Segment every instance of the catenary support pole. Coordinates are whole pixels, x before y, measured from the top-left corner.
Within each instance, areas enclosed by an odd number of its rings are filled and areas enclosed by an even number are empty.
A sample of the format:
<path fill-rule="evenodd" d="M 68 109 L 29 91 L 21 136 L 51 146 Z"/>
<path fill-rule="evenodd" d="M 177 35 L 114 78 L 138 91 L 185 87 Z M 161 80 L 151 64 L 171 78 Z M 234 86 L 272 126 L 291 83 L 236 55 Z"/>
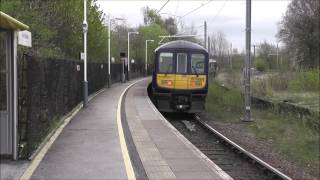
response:
<path fill-rule="evenodd" d="M 210 53 L 211 46 L 210 41 L 210 36 L 208 36 L 208 43 L 207 41 L 208 49 L 209 58 L 210 60 L 210 55 L 211 51 Z"/>
<path fill-rule="evenodd" d="M 204 21 L 204 48 L 207 49 L 207 23 L 208 22 Z"/>
<path fill-rule="evenodd" d="M 246 0 L 246 50 L 245 69 L 245 102 L 244 121 L 252 121 L 251 116 L 251 96 L 250 85 L 251 65 L 251 0 Z"/>

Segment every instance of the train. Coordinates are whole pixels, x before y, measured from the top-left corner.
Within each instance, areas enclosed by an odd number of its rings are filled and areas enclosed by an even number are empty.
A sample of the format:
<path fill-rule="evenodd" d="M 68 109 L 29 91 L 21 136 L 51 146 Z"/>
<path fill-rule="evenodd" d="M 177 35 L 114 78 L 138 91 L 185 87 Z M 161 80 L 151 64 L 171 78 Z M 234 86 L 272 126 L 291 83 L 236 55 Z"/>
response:
<path fill-rule="evenodd" d="M 149 94 L 153 102 L 160 112 L 173 112 L 196 113 L 202 112 L 205 108 L 205 101 L 208 91 L 209 56 L 207 51 L 204 47 L 192 42 L 181 40 L 173 41 L 164 44 L 155 49 L 154 62 L 152 77 L 152 81 L 148 88 Z"/>

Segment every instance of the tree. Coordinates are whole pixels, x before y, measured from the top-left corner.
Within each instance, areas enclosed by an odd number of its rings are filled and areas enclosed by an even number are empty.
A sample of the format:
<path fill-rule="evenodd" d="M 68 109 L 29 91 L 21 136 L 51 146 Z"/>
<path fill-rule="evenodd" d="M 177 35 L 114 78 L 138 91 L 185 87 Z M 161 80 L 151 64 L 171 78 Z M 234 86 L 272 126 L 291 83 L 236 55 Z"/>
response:
<path fill-rule="evenodd" d="M 1 10 L 29 25 L 31 29 L 33 42 L 33 47 L 25 49 L 25 52 L 37 56 L 62 58 L 79 59 L 79 53 L 83 51 L 83 35 L 82 31 L 83 11 L 83 1 L 73 0 L 64 1 L 56 0 L 52 1 L 34 0 L 1 0 Z M 88 61 L 105 61 L 107 54 L 107 29 L 103 24 L 104 18 L 103 14 L 96 4 L 96 0 L 88 0 L 87 7 L 88 14 L 87 19 L 89 27 L 88 36 Z"/>
<path fill-rule="evenodd" d="M 161 39 L 159 36 L 162 35 L 168 35 L 168 32 L 163 28 L 159 25 L 154 23 L 147 26 L 141 26 L 138 28 L 139 36 L 136 37 L 135 51 L 136 59 L 140 64 L 144 64 L 145 56 L 145 51 L 144 53 L 145 47 L 145 40 L 149 39 L 153 39 L 155 41 L 153 42 L 148 44 L 148 54 L 149 64 L 153 64 L 153 62 L 154 50 L 159 46 L 158 42 L 159 43 Z"/>
<path fill-rule="evenodd" d="M 162 28 L 166 29 L 167 32 L 171 35 L 175 35 L 178 31 L 177 23 L 175 19 L 172 17 L 168 17 L 167 19 L 163 18 L 159 15 L 155 9 L 150 9 L 147 5 L 147 7 L 142 8 L 142 11 L 145 25 L 157 24 Z"/>
<path fill-rule="evenodd" d="M 210 43 L 209 41 L 210 47 L 210 51 L 211 55 L 220 59 L 221 61 L 222 59 L 222 58 L 228 54 L 229 48 L 229 44 L 230 44 L 226 38 L 225 34 L 221 31 L 217 31 L 219 32 L 213 32 L 210 36 Z"/>
<path fill-rule="evenodd" d="M 229 60 L 230 48 L 229 46 L 230 44 L 226 38 L 225 34 L 221 31 L 217 31 L 219 32 L 212 32 L 210 36 L 210 40 L 208 43 L 210 48 L 209 53 L 210 51 L 210 56 L 217 60 L 218 65 L 221 67 L 225 66 L 225 67 L 229 66 L 230 61 Z"/>
<path fill-rule="evenodd" d="M 144 23 L 145 25 L 149 25 L 154 23 L 160 25 L 162 27 L 164 27 L 164 22 L 160 15 L 158 14 L 157 13 L 155 9 L 152 9 L 147 6 L 147 7 L 142 8 L 143 17 L 144 19 Z"/>
<path fill-rule="evenodd" d="M 319 40 L 320 32 L 319 24 L 320 20 L 320 4 L 318 0 L 293 0 L 289 5 L 285 15 L 281 21 L 277 36 L 284 42 L 291 53 L 299 63 L 305 67 L 312 68 L 319 67 L 319 56 L 320 38 Z"/>
<path fill-rule="evenodd" d="M 164 22 L 165 28 L 168 32 L 170 35 L 174 35 L 177 34 L 178 30 L 176 20 L 174 18 L 170 17 L 166 19 L 165 20 Z"/>
<path fill-rule="evenodd" d="M 264 42 L 259 44 L 257 47 L 257 55 L 264 59 L 268 59 L 268 58 L 271 54 L 275 54 L 276 52 L 276 46 L 268 43 L 268 42 L 264 40 Z"/>

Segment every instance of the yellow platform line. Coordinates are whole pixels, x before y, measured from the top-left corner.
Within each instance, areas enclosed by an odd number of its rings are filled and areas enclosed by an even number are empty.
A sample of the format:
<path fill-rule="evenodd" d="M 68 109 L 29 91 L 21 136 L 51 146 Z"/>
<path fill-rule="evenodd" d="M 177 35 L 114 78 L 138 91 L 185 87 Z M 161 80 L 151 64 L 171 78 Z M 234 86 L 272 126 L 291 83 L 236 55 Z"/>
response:
<path fill-rule="evenodd" d="M 124 96 L 128 89 L 141 80 L 138 81 L 133 83 L 126 88 L 122 93 L 119 99 L 117 109 L 117 121 L 119 137 L 121 147 L 122 155 L 124 160 L 127 176 L 129 180 L 134 180 L 136 179 L 135 175 L 131 161 L 126 143 L 123 129 L 121 119 L 121 110 L 122 100 Z"/>

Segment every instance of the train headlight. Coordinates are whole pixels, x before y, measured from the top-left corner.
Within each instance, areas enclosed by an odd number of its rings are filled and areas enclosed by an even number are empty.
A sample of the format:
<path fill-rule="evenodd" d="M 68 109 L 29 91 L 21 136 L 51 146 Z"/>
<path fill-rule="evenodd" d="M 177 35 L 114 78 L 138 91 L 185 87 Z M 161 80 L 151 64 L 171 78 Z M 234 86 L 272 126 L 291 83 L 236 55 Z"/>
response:
<path fill-rule="evenodd" d="M 162 80 L 161 83 L 162 85 L 171 86 L 173 85 L 173 81 L 171 80 Z"/>
<path fill-rule="evenodd" d="M 191 86 L 193 87 L 197 87 L 201 86 L 201 81 L 195 80 L 193 81 L 191 81 Z"/>

